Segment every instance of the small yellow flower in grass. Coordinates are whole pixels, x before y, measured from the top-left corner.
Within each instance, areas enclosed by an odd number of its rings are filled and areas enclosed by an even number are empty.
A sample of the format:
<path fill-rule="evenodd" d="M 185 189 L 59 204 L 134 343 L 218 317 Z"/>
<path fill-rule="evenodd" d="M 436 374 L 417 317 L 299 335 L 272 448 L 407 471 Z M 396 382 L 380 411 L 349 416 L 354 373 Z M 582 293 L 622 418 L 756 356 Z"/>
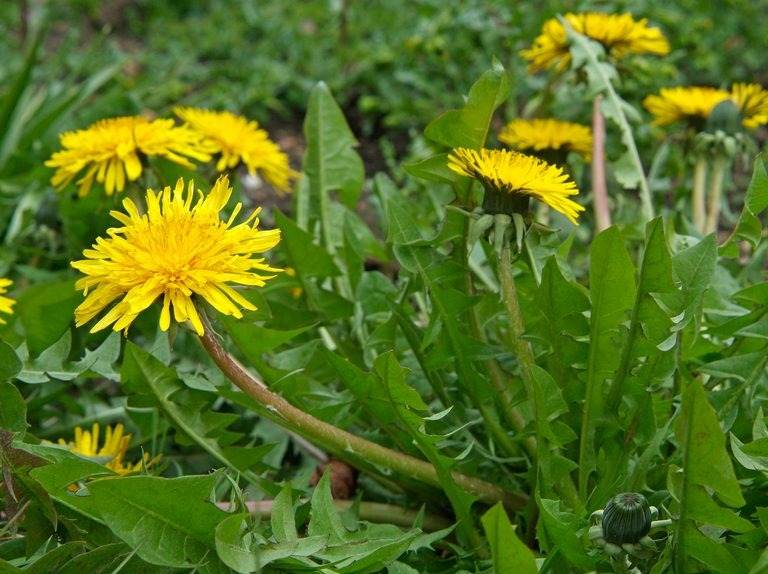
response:
<path fill-rule="evenodd" d="M 71 264 L 86 276 L 78 280 L 76 288 L 85 292 L 86 298 L 75 311 L 76 326 L 81 326 L 109 307 L 109 311 L 91 328 L 92 333 L 110 326 L 116 331 L 126 330 L 138 314 L 162 297 L 160 326 L 163 331 L 169 328 L 172 316 L 177 323 L 189 321 L 198 334 L 203 335 L 203 326 L 192 298 L 198 295 L 223 314 L 242 318 L 240 307 L 255 311 L 255 306 L 233 288 L 231 284 L 262 286 L 280 270 L 270 267 L 263 258 L 255 258 L 254 254 L 268 251 L 280 241 L 280 230 L 259 230 L 258 209 L 239 224 L 234 222 L 242 207 L 238 202 L 227 221 L 220 219 L 220 213 L 229 201 L 232 191 L 227 178 L 221 176 L 207 195 L 195 190 L 192 180 L 187 187 L 181 178 L 173 190 L 169 187 L 158 193 L 148 189 L 146 196 L 147 213 L 143 214 L 130 198 L 123 201 L 124 212 L 115 211 L 110 214 L 123 225 L 107 230 L 107 237 L 99 237 L 92 248 L 84 251 L 84 259 Z"/>
<path fill-rule="evenodd" d="M 646 19 L 635 20 L 631 14 L 610 14 L 589 12 L 587 13 L 569 13 L 564 17 L 574 30 L 602 44 L 611 57 L 619 59 L 631 54 L 667 55 L 670 50 L 669 43 L 659 28 L 649 27 Z M 557 18 L 545 22 L 540 33 L 530 48 L 520 53 L 529 63 L 529 69 L 532 73 L 551 68 L 561 71 L 565 70 L 570 64 L 569 40 L 564 26 Z"/>
<path fill-rule="evenodd" d="M 539 152 L 556 151 L 574 151 L 589 161 L 592 153 L 592 129 L 586 125 L 553 119 L 516 119 L 509 122 L 502 130 L 499 135 L 499 141 L 519 150 Z"/>
<path fill-rule="evenodd" d="M 123 475 L 138 472 L 156 462 L 157 458 L 151 460 L 149 453 L 144 453 L 142 459 L 134 463 L 128 462 L 124 460 L 133 435 L 124 433 L 124 425 L 118 424 L 114 427 L 106 426 L 104 443 L 100 446 L 99 442 L 100 428 L 98 423 L 94 423 L 90 431 L 84 430 L 79 426 L 75 428 L 75 435 L 73 441 L 68 442 L 63 439 L 59 439 L 58 443 L 73 452 L 82 456 L 96 458 L 108 468 L 118 474 Z"/>
<path fill-rule="evenodd" d="M 643 104 L 650 113 L 655 116 L 653 123 L 660 126 L 668 125 L 682 120 L 700 123 L 707 119 L 715 107 L 722 102 L 730 98 L 730 94 L 726 91 L 710 87 L 692 86 L 694 87 L 681 87 L 663 88 L 658 95 L 649 95 L 644 99 Z"/>
<path fill-rule="evenodd" d="M 63 188 L 84 171 L 83 175 L 77 182 L 81 196 L 86 195 L 92 187 L 94 180 L 104 184 L 107 195 L 124 190 L 126 182 L 138 179 L 143 171 L 142 158 L 155 156 L 162 157 L 189 168 L 195 167 L 190 160 L 209 161 L 212 157 L 199 134 L 185 127 L 176 126 L 171 118 L 151 120 L 140 116 L 127 116 L 98 121 L 85 129 L 63 133 L 60 137 L 62 150 L 54 153 L 44 165 L 57 169 L 50 182 L 58 189 Z"/>
<path fill-rule="evenodd" d="M 12 281 L 5 278 L 0 278 L 0 313 L 8 314 L 12 314 L 13 310 L 12 308 L 15 303 L 15 301 L 9 297 L 3 296 L 7 291 L 8 287 L 12 286 Z M 0 316 L 0 325 L 4 324 L 7 322 Z"/>
<path fill-rule="evenodd" d="M 201 134 L 205 140 L 220 156 L 216 168 L 220 172 L 233 168 L 242 162 L 251 175 L 259 175 L 279 191 L 285 192 L 290 190 L 292 180 L 296 179 L 298 173 L 291 169 L 288 157 L 269 137 L 266 131 L 260 128 L 258 123 L 227 111 L 217 111 L 186 107 L 176 107 L 173 112 L 190 128 Z"/>
<path fill-rule="evenodd" d="M 743 119 L 743 126 L 749 129 L 753 129 L 768 123 L 768 91 L 758 84 L 737 83 L 732 86 L 731 93 L 731 97 L 741 112 Z"/>
<path fill-rule="evenodd" d="M 575 224 L 584 207 L 569 198 L 578 194 L 577 186 L 561 168 L 534 157 L 513 151 L 482 149 L 478 151 L 465 148 L 452 149 L 448 159 L 448 167 L 457 173 L 473 178 L 481 182 L 486 189 L 486 195 L 490 191 L 506 193 L 523 197 L 534 197 L 564 215 Z"/>

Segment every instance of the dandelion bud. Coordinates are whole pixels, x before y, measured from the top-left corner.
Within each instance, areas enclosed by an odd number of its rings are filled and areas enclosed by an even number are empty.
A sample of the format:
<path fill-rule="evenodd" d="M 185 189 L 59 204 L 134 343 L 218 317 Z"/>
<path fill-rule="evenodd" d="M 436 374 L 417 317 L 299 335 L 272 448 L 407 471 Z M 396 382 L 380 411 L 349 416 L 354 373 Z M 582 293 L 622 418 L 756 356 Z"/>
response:
<path fill-rule="evenodd" d="M 622 493 L 615 496 L 605 507 L 602 518 L 603 537 L 608 542 L 619 545 L 627 543 L 632 544 L 639 542 L 650 530 L 652 518 L 650 508 L 645 497 L 638 493 Z"/>

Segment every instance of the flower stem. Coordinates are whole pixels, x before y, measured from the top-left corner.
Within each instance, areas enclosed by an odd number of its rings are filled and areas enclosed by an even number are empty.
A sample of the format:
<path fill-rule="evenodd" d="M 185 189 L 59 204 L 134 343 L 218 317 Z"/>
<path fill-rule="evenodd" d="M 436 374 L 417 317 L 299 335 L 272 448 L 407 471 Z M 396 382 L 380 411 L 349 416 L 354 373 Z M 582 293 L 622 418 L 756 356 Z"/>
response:
<path fill-rule="evenodd" d="M 697 158 L 694 170 L 693 179 L 692 202 L 692 216 L 695 229 L 703 234 L 706 214 L 705 211 L 705 192 L 707 169 L 708 168 L 706 155 L 702 154 Z"/>
<path fill-rule="evenodd" d="M 518 360 L 526 393 L 533 407 L 536 431 L 535 445 L 541 448 L 543 438 L 540 431 L 541 418 L 544 414 L 540 395 L 537 391 L 537 385 L 534 378 L 535 357 L 528 341 L 524 339 L 525 327 L 511 265 L 511 249 L 509 240 L 504 240 L 499 259 L 499 276 L 502 296 L 509 319 L 510 332 L 509 343 Z M 566 476 L 555 487 L 562 498 L 576 511 L 584 510 L 571 477 Z M 538 465 L 538 450 L 532 454 L 534 465 Z"/>
<path fill-rule="evenodd" d="M 271 391 L 259 380 L 252 375 L 223 348 L 201 309 L 198 309 L 206 327 L 203 335 L 199 337 L 204 348 L 225 376 L 246 394 L 264 408 L 261 414 L 279 425 L 304 437 L 343 460 L 368 468 L 376 466 L 390 470 L 439 488 L 440 484 L 435 468 L 427 462 L 369 441 L 319 419 L 297 408 L 281 397 Z M 526 504 L 527 496 L 521 493 L 508 492 L 495 485 L 477 478 L 454 472 L 453 477 L 458 485 L 477 496 L 481 500 L 488 503 L 503 502 L 509 509 L 520 509 Z"/>
<path fill-rule="evenodd" d="M 706 222 L 704 228 L 704 233 L 709 234 L 717 231 L 721 205 L 721 198 L 724 178 L 726 170 L 729 164 L 729 159 L 721 155 L 714 158 L 712 169 L 708 201 L 708 210 Z"/>
<path fill-rule="evenodd" d="M 592 178 L 593 202 L 597 234 L 611 226 L 611 219 L 606 180 L 605 135 L 605 120 L 601 110 L 602 95 L 598 94 L 594 98 L 592 123 L 593 131 L 593 155 L 591 164 Z"/>

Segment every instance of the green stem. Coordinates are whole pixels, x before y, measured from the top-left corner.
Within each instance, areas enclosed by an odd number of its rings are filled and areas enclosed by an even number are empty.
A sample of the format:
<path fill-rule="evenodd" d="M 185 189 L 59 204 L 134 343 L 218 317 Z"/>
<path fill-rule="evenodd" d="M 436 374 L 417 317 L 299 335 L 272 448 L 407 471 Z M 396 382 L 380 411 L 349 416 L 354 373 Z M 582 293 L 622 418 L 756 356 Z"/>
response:
<path fill-rule="evenodd" d="M 700 233 L 704 233 L 704 227 L 706 214 L 705 209 L 705 192 L 707 169 L 708 168 L 706 155 L 700 154 L 695 163 L 693 178 L 692 203 L 692 216 L 695 229 Z"/>
<path fill-rule="evenodd" d="M 527 396 L 533 407 L 533 411 L 536 418 L 536 434 L 535 443 L 538 448 L 532 456 L 534 460 L 534 466 L 538 466 L 538 449 L 543 444 L 540 430 L 542 422 L 540 418 L 543 414 L 543 410 L 533 373 L 535 365 L 535 357 L 528 341 L 524 338 L 525 332 L 525 327 L 511 265 L 511 249 L 509 240 L 504 240 L 499 260 L 499 276 L 502 296 L 509 320 L 510 334 L 509 343 L 520 365 L 523 382 Z M 566 476 L 556 487 L 560 495 L 572 508 L 579 510 L 583 508 L 574 485 L 570 477 Z"/>
<path fill-rule="evenodd" d="M 709 234 L 717 231 L 720 213 L 723 182 L 726 170 L 730 163 L 728 158 L 720 155 L 715 158 L 713 162 L 708 201 L 708 210 L 706 222 L 704 228 L 704 233 Z"/>
<path fill-rule="evenodd" d="M 424 461 L 371 442 L 330 424 L 300 410 L 278 395 L 269 390 L 263 383 L 254 377 L 222 347 L 210 324 L 206 324 L 206 329 L 200 340 L 204 348 L 225 376 L 246 394 L 264 407 L 264 414 L 275 423 L 304 437 L 343 460 L 359 464 L 376 465 L 439 488 L 440 484 L 435 467 Z M 502 502 L 511 509 L 519 509 L 525 505 L 527 498 L 524 494 L 508 492 L 495 485 L 477 478 L 454 472 L 453 477 L 458 485 L 477 496 L 481 500 L 488 503 Z M 202 309 L 197 310 L 204 317 Z"/>

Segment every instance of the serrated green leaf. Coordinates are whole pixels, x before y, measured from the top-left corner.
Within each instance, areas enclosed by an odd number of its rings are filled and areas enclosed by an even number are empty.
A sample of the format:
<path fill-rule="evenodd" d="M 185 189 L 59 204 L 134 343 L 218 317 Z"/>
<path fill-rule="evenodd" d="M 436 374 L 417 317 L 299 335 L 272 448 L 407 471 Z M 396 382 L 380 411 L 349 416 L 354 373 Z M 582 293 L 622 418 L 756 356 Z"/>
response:
<path fill-rule="evenodd" d="M 270 519 L 273 535 L 277 542 L 294 541 L 298 539 L 293 501 L 292 490 L 290 484 L 286 484 L 274 500 Z"/>
<path fill-rule="evenodd" d="M 219 559 L 227 566 L 239 574 L 249 574 L 259 570 L 259 563 L 257 546 L 248 527 L 248 514 L 236 514 L 223 519 L 215 528 L 215 546 Z"/>
<path fill-rule="evenodd" d="M 316 486 L 311 500 L 309 524 L 307 530 L 308 536 L 313 537 L 321 536 L 327 538 L 330 543 L 344 542 L 348 537 L 348 533 L 334 504 L 330 485 L 331 473 L 327 470 Z"/>
<path fill-rule="evenodd" d="M 204 562 L 212 563 L 216 561 L 214 534 L 217 526 L 226 515 L 208 500 L 217 479 L 215 475 L 203 476 L 187 476 L 171 479 L 147 476 L 133 476 L 94 481 L 89 486 L 90 494 L 101 518 L 110 530 L 135 550 L 140 557 L 151 564 L 173 567 L 188 567 Z"/>

